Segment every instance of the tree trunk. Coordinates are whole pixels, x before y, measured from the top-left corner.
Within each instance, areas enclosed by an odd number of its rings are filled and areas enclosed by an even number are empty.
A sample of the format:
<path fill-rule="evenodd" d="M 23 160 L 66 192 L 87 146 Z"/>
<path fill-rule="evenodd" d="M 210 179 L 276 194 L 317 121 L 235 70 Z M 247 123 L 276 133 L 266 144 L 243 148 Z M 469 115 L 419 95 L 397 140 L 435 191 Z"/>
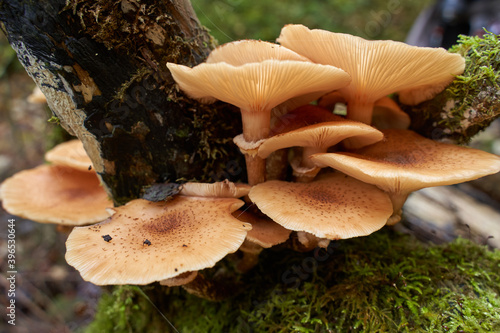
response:
<path fill-rule="evenodd" d="M 192 66 L 204 61 L 214 43 L 206 30 L 202 28 L 188 0 L 106 1 L 72 0 L 53 0 L 31 1 L 8 0 L 0 2 L 0 18 L 5 32 L 27 71 L 46 96 L 51 109 L 66 130 L 81 139 L 96 169 L 117 205 L 140 196 L 143 188 L 156 182 L 177 182 L 186 179 L 213 180 L 242 178 L 243 163 L 237 149 L 225 144 L 240 132 L 240 116 L 229 107 L 221 104 L 204 106 L 186 97 L 177 89 L 165 63 L 172 62 Z"/>

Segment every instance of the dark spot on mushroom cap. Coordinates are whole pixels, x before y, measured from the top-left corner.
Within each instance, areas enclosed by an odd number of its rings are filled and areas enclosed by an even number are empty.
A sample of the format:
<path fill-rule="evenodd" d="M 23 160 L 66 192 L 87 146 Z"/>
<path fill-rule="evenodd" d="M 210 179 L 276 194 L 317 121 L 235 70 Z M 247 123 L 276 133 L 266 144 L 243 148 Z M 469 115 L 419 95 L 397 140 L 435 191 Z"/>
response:
<path fill-rule="evenodd" d="M 143 241 L 143 245 L 148 245 L 149 246 L 153 244 L 147 239 Z"/>
<path fill-rule="evenodd" d="M 109 242 L 113 239 L 112 238 L 110 235 L 102 235 L 104 236 L 100 236 L 105 240 L 103 241 Z"/>
<path fill-rule="evenodd" d="M 185 247 L 189 247 L 187 245 L 184 244 L 181 246 Z"/>
<path fill-rule="evenodd" d="M 88 170 L 90 171 L 92 169 L 92 165 L 89 165 Z"/>

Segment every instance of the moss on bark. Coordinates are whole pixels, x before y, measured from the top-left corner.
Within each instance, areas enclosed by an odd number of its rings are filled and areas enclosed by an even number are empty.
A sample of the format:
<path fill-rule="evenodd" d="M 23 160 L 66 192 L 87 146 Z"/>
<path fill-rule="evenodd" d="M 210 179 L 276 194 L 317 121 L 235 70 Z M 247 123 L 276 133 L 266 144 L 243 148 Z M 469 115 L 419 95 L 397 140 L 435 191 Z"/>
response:
<path fill-rule="evenodd" d="M 463 239 L 444 245 L 424 244 L 406 235 L 401 235 L 385 229 L 368 237 L 334 242 L 328 249 L 301 254 L 284 249 L 267 251 L 262 255 L 259 265 L 243 278 L 244 287 L 239 294 L 231 299 L 215 303 L 187 294 L 178 288 L 144 287 L 145 295 L 135 287 L 126 286 L 116 287 L 112 293 L 105 295 L 101 301 L 95 321 L 86 332 L 166 332 L 174 330 L 163 316 L 180 332 L 428 332 L 495 332 L 500 330 L 500 253 Z"/>

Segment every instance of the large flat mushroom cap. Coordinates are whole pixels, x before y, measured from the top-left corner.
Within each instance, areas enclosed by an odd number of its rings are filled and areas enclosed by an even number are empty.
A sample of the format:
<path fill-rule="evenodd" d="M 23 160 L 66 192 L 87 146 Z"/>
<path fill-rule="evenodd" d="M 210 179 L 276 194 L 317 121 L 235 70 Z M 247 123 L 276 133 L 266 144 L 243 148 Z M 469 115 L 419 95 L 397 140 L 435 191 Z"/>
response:
<path fill-rule="evenodd" d="M 237 211 L 232 215 L 240 220 L 251 224 L 253 229 L 247 233 L 247 240 L 264 248 L 268 248 L 285 242 L 289 237 L 291 230 L 289 230 L 276 223 L 267 217 L 262 218 L 246 211 Z"/>
<path fill-rule="evenodd" d="M 22 171 L 4 181 L 1 188 L 1 196 L 4 209 L 10 213 L 18 216 L 42 223 L 53 223 L 65 225 L 83 225 L 103 221 L 111 215 L 106 209 L 114 206 L 94 173 L 80 171 L 68 167 L 53 165 L 43 165 L 33 169 Z"/>
<path fill-rule="evenodd" d="M 171 278 L 190 271 L 196 271 L 210 267 L 229 253 L 235 252 L 243 242 L 252 225 L 237 220 L 230 214 L 244 204 L 241 200 L 230 198 L 210 198 L 178 196 L 167 202 L 152 202 L 141 199 L 134 200 L 123 206 L 115 208 L 116 213 L 105 222 L 87 227 L 74 228 L 66 243 L 67 250 L 66 257 L 67 262 L 78 270 L 84 279 L 98 285 L 121 284 L 146 284 Z"/>
<path fill-rule="evenodd" d="M 352 152 L 318 154 L 312 155 L 311 160 L 320 167 L 329 166 L 364 182 L 376 185 L 387 192 L 406 193 L 426 187 L 455 184 L 479 178 L 500 171 L 500 157 L 480 150 L 437 142 L 423 137 L 412 131 L 392 129 L 382 131 L 385 136 L 385 140 Z"/>
<path fill-rule="evenodd" d="M 411 46 L 405 43 L 387 40 L 376 41 L 366 40 L 360 37 L 317 29 L 311 30 L 302 25 L 286 25 L 282 30 L 280 36 L 277 40 L 280 44 L 308 58 L 317 63 L 326 64 L 341 68 L 352 76 L 352 83 L 341 90 L 343 96 L 349 101 L 360 100 L 373 102 L 382 97 L 392 93 L 416 88 L 423 89 L 428 92 L 431 85 L 437 85 L 442 89 L 454 79 L 455 75 L 461 74 L 465 67 L 465 59 L 458 54 L 449 53 L 445 49 Z M 434 95 L 440 91 L 433 91 Z"/>
<path fill-rule="evenodd" d="M 265 60 L 258 63 L 249 63 L 239 66 L 233 66 L 224 62 L 208 64 L 204 63 L 192 68 L 171 63 L 167 65 L 177 83 L 184 92 L 191 97 L 197 99 L 215 98 L 236 106 L 243 110 L 254 112 L 269 110 L 293 97 L 319 91 L 332 90 L 345 86 L 350 82 L 350 76 L 342 70 L 331 66 L 321 65 L 308 62 L 287 60 Z"/>
<path fill-rule="evenodd" d="M 66 166 L 74 168 L 81 171 L 88 171 L 92 170 L 92 163 L 85 150 L 83 144 L 80 140 L 75 139 L 60 144 L 56 146 L 50 150 L 46 152 L 45 156 L 45 160 L 53 164 Z"/>
<path fill-rule="evenodd" d="M 298 231 L 305 231 L 311 233 L 320 238 L 341 239 L 368 235 L 379 229 L 385 225 L 393 210 L 391 201 L 385 193 L 374 186 L 364 183 L 340 173 L 335 173 L 322 179 L 308 183 L 290 183 L 282 181 L 270 181 L 253 186 L 249 194 L 250 199 L 255 203 L 262 212 L 279 224 L 288 229 Z"/>
<path fill-rule="evenodd" d="M 272 59 L 279 60 L 288 60 L 305 61 L 310 62 L 310 60 L 303 56 L 298 54 L 295 52 L 280 45 L 260 40 L 239 40 L 222 45 L 211 51 L 205 63 L 213 63 L 224 62 L 235 66 L 239 66 L 248 63 L 260 62 L 266 60 Z"/>

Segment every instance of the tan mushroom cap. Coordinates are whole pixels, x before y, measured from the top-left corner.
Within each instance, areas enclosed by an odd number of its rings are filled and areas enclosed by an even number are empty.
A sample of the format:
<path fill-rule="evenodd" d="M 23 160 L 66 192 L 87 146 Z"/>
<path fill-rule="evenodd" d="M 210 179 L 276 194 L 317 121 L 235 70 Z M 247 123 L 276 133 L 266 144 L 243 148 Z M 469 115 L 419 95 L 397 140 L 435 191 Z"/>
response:
<path fill-rule="evenodd" d="M 323 178 L 309 183 L 290 183 L 282 181 L 271 181 L 256 185 L 251 189 L 249 196 L 262 212 L 279 224 L 288 229 L 298 231 L 306 231 L 320 238 L 341 239 L 367 235 L 381 228 L 392 214 L 392 203 L 386 194 L 374 186 L 364 183 L 340 173 L 335 173 Z"/>
<path fill-rule="evenodd" d="M 269 138 L 261 144 L 258 150 L 258 155 L 262 158 L 266 158 L 270 154 L 276 150 L 295 146 L 302 147 L 315 147 L 326 152 L 327 148 L 333 146 L 342 141 L 348 138 L 356 139 L 355 147 L 360 147 L 372 144 L 383 139 L 383 134 L 376 129 L 363 123 L 341 119 L 340 121 L 325 122 L 303 127 L 286 133 L 276 135 Z"/>
<path fill-rule="evenodd" d="M 159 281 L 160 285 L 165 286 L 171 287 L 184 285 L 189 283 L 193 281 L 198 275 L 198 271 L 190 271 L 192 272 L 187 272 L 180 274 L 177 276 L 167 279 Z"/>
<path fill-rule="evenodd" d="M 261 62 L 265 60 L 273 59 L 278 60 L 290 60 L 311 62 L 310 60 L 303 56 L 298 54 L 295 52 L 280 45 L 260 40 L 239 40 L 222 45 L 211 51 L 205 63 L 215 63 L 224 62 L 234 66 L 240 66 L 249 63 Z"/>
<path fill-rule="evenodd" d="M 92 163 L 85 150 L 83 144 L 80 140 L 75 139 L 60 144 L 56 146 L 52 149 L 45 153 L 45 157 L 46 161 L 58 165 L 66 166 L 71 167 L 77 169 L 81 171 L 92 171 Z"/>
<path fill-rule="evenodd" d="M 83 172 L 68 167 L 52 165 L 43 165 L 33 169 L 22 171 L 4 181 L 1 188 L 1 196 L 4 209 L 10 213 L 18 216 L 42 223 L 53 223 L 67 225 L 84 225 L 102 221 L 109 217 L 110 213 L 105 209 L 113 206 L 95 173 Z"/>
<path fill-rule="evenodd" d="M 437 85 L 442 86 L 451 82 L 455 76 L 463 72 L 465 65 L 465 59 L 457 54 L 452 54 L 441 48 L 431 48 L 411 46 L 404 43 L 386 40 L 382 41 L 370 41 L 359 37 L 317 29 L 311 30 L 302 25 L 288 25 L 283 28 L 280 36 L 277 41 L 282 45 L 318 63 L 332 65 L 343 69 L 352 76 L 352 83 L 339 90 L 348 102 L 348 114 L 349 118 L 366 122 L 371 119 L 371 115 L 364 120 L 361 112 L 369 114 L 372 109 L 368 105 L 383 97 L 395 92 L 424 88 L 430 85 Z M 356 114 L 351 117 L 349 112 Z"/>
<path fill-rule="evenodd" d="M 476 179 L 500 171 L 500 157 L 483 151 L 454 145 L 436 142 L 421 136 L 412 131 L 391 129 L 392 130 L 383 130 L 385 140 L 352 152 L 317 154 L 310 157 L 317 166 L 329 166 L 364 182 L 375 185 L 388 192 L 398 192 L 405 193 L 432 186 L 449 185 Z"/>
<path fill-rule="evenodd" d="M 306 62 L 286 60 L 282 61 L 276 60 L 265 60 L 258 63 L 248 63 L 237 67 L 226 63 L 204 63 L 192 68 L 171 63 L 167 64 L 175 80 L 183 91 L 193 98 L 200 98 L 213 97 L 236 106 L 245 111 L 253 113 L 267 110 L 268 112 L 277 105 L 295 96 L 329 89 L 333 90 L 346 85 L 351 81 L 348 74 L 338 68 Z"/>
<path fill-rule="evenodd" d="M 230 198 L 211 198 L 178 196 L 167 202 L 152 202 L 141 199 L 133 200 L 124 206 L 115 208 L 116 213 L 105 222 L 88 227 L 74 228 L 66 243 L 67 250 L 66 257 L 67 262 L 78 270 L 84 279 L 98 285 L 119 284 L 146 284 L 171 278 L 190 271 L 196 271 L 212 266 L 229 253 L 235 252 L 243 242 L 252 225 L 237 220 L 230 214 L 244 204 L 241 200 Z M 108 241 L 104 240 L 104 236 L 112 237 Z"/>
<path fill-rule="evenodd" d="M 235 183 L 225 180 L 224 181 L 212 183 L 198 183 L 190 182 L 183 184 L 180 193 L 181 195 L 194 196 L 209 197 L 232 198 L 239 198 L 245 196 L 249 193 L 251 187 L 247 184 L 239 183 Z"/>
<path fill-rule="evenodd" d="M 232 214 L 240 220 L 252 224 L 252 230 L 247 233 L 247 240 L 264 248 L 268 248 L 285 242 L 289 237 L 291 230 L 286 229 L 273 221 L 267 217 L 263 218 L 258 217 L 247 211 L 237 211 Z"/>

